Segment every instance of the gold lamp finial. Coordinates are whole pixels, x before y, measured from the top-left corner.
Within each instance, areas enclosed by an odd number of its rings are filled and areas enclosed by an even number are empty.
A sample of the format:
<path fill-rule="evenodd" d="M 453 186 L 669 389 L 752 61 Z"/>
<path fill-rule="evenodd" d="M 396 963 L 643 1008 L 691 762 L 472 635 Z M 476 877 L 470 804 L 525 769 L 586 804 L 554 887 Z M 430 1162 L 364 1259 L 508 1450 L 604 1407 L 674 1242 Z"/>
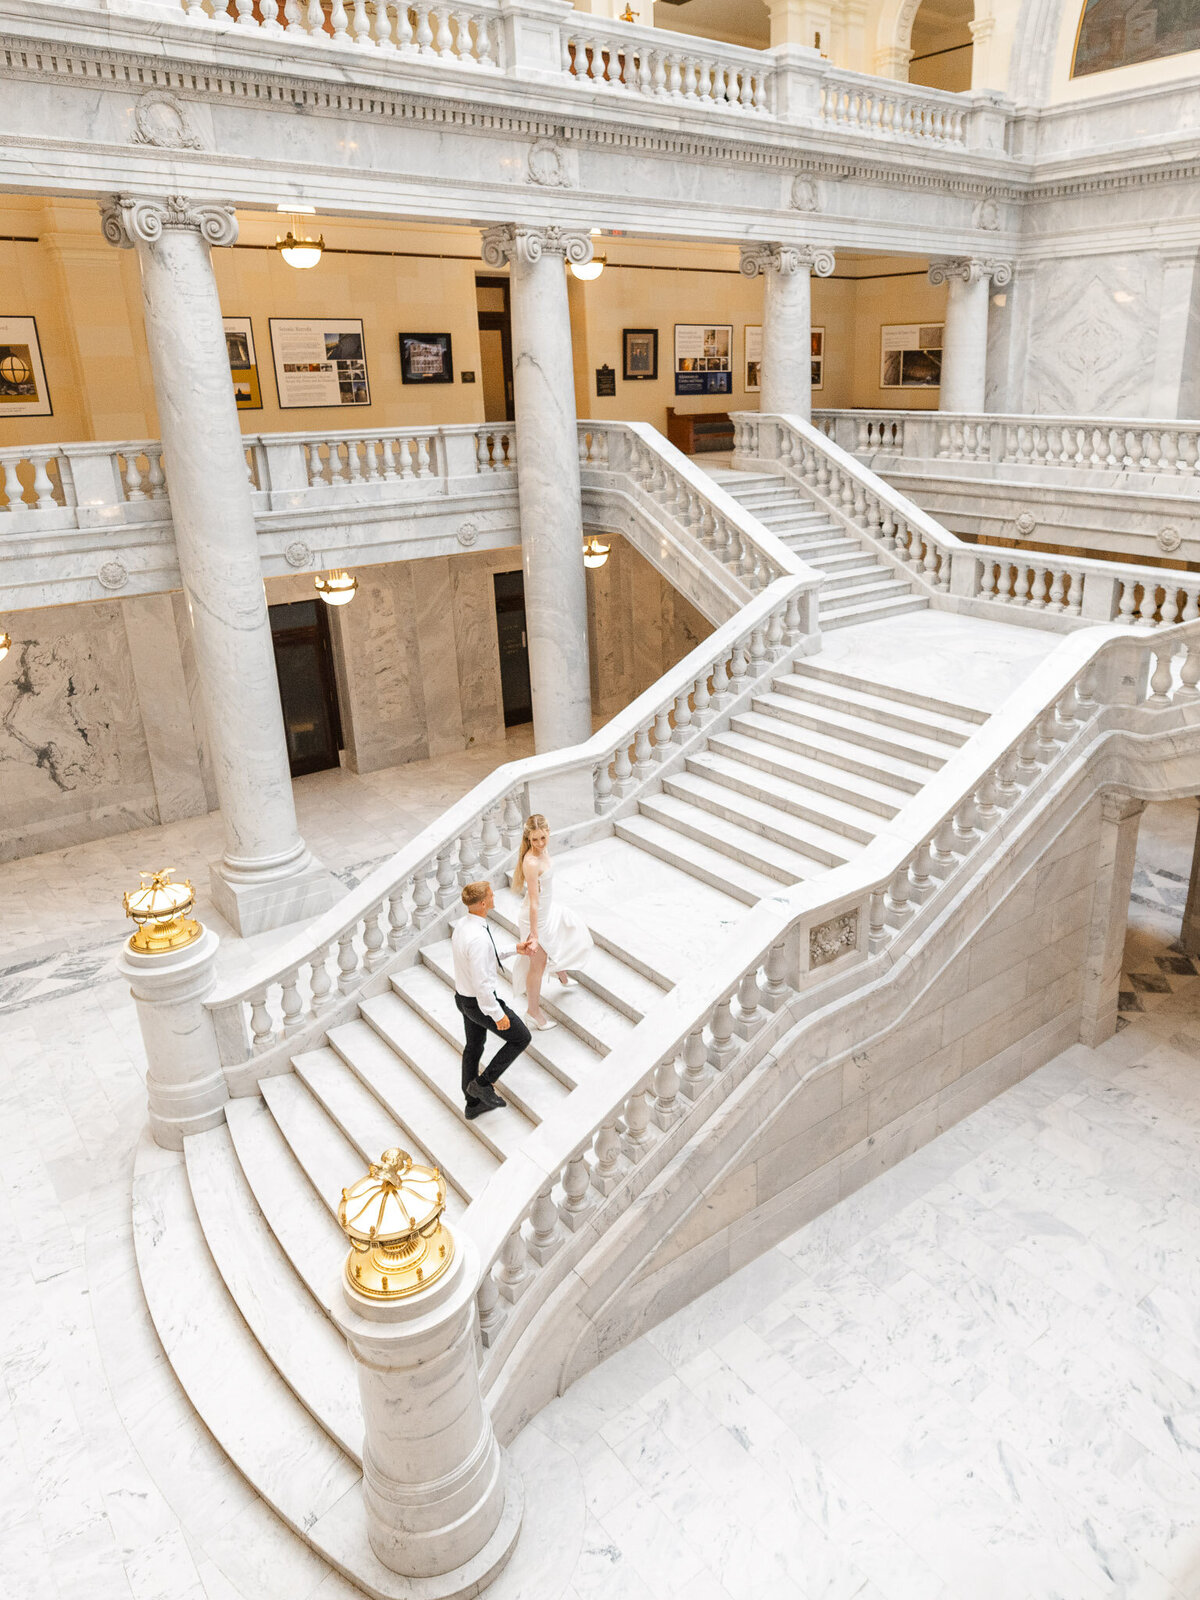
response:
<path fill-rule="evenodd" d="M 136 923 L 136 930 L 128 941 L 130 949 L 142 953 L 160 953 L 185 947 L 201 937 L 203 926 L 186 914 L 194 907 L 194 889 L 189 879 L 177 884 L 171 880 L 174 867 L 155 872 L 147 870 L 140 873 L 141 882 L 138 888 L 124 893 L 123 904 L 126 915 Z"/>
<path fill-rule="evenodd" d="M 444 1220 L 447 1187 L 438 1169 L 415 1164 L 407 1152 L 393 1147 L 370 1165 L 368 1174 L 343 1191 L 337 1217 L 351 1244 L 345 1268 L 347 1283 L 357 1292 L 375 1300 L 401 1299 L 418 1293 L 446 1273 L 454 1257 L 454 1240 Z"/>

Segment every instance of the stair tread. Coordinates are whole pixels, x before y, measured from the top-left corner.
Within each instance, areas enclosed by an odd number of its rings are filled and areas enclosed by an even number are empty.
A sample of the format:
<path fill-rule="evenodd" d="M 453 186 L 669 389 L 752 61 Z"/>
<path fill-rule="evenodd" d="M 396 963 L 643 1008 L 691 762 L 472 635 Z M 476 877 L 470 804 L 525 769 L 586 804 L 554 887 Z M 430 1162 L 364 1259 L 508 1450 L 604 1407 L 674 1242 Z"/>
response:
<path fill-rule="evenodd" d="M 820 607 L 820 623 L 823 628 L 875 621 L 887 616 L 893 616 L 927 608 L 928 602 L 923 596 L 910 595 L 904 597 L 852 604 L 842 606 Z"/>
<path fill-rule="evenodd" d="M 207 1244 L 228 1291 L 263 1353 L 318 1423 L 349 1455 L 360 1455 L 363 1423 L 354 1364 L 343 1338 L 298 1277 L 264 1217 L 240 1167 L 227 1126 L 221 1125 L 185 1139 L 186 1171 L 193 1201 Z"/>
<path fill-rule="evenodd" d="M 675 981 L 664 968 L 671 954 L 652 944 L 643 931 L 597 902 L 586 898 L 580 902 L 580 909 L 597 946 L 583 975 L 586 979 L 598 973 L 604 989 L 641 1015 L 673 987 Z M 498 919 L 515 938 L 521 897 L 509 889 L 501 889 L 495 894 Z"/>
<path fill-rule="evenodd" d="M 840 841 L 843 847 L 850 843 L 866 843 L 880 831 L 885 820 L 878 813 L 788 778 L 784 778 L 714 750 L 703 750 L 688 758 L 687 769 L 737 794 L 748 793 L 794 818 L 803 817 Z"/>
<path fill-rule="evenodd" d="M 733 729 L 785 744 L 803 754 L 829 759 L 844 770 L 882 781 L 915 795 L 930 778 L 930 768 L 893 758 L 880 751 L 869 749 L 848 740 L 772 716 L 768 711 L 751 711 L 737 714 L 732 720 Z"/>
<path fill-rule="evenodd" d="M 769 797 L 759 797 L 714 781 L 702 771 L 689 770 L 664 779 L 664 792 L 743 826 L 807 859 L 806 876 L 844 863 L 853 852 L 852 844 L 845 834 L 832 829 L 813 818 L 800 816 L 774 805 Z"/>
<path fill-rule="evenodd" d="M 292 1059 L 297 1074 L 359 1152 L 365 1163 L 376 1161 L 385 1149 L 405 1146 L 407 1130 L 376 1098 L 348 1065 L 332 1043 L 335 1028 L 329 1035 L 331 1043 L 319 1049 L 298 1054 Z"/>
<path fill-rule="evenodd" d="M 822 703 L 835 710 L 843 707 L 856 709 L 891 726 L 925 737 L 932 737 L 951 747 L 963 746 L 979 729 L 976 721 L 966 722 L 952 714 L 930 710 L 881 694 L 870 684 L 833 683 L 826 679 L 800 671 L 782 674 L 773 681 L 773 688 L 784 693 L 793 693 L 807 703 Z"/>
<path fill-rule="evenodd" d="M 846 573 L 830 574 L 826 579 L 821 591 L 823 597 L 836 595 L 841 599 L 849 590 L 861 588 L 864 580 L 878 578 L 891 580 L 895 577 L 891 570 L 876 563 Z"/>
<path fill-rule="evenodd" d="M 769 776 L 774 774 L 783 782 L 796 782 L 805 787 L 810 785 L 824 796 L 826 784 L 836 789 L 836 798 L 850 805 L 858 805 L 886 821 L 894 817 L 909 793 L 862 775 L 856 775 L 821 760 L 818 754 L 806 755 L 735 728 L 710 737 L 707 753 L 728 758 L 760 771 L 759 763 L 770 762 Z"/>
<path fill-rule="evenodd" d="M 866 582 L 858 581 L 852 586 L 836 591 L 836 604 L 841 605 L 860 600 L 867 600 L 889 596 L 898 597 L 911 594 L 912 590 L 908 581 L 888 573 L 880 578 Z"/>
<path fill-rule="evenodd" d="M 722 853 L 737 852 L 732 858 L 779 883 L 792 883 L 815 875 L 824 865 L 760 834 L 753 829 L 707 811 L 688 801 L 665 792 L 647 797 L 640 802 L 640 814 L 685 833 L 691 842 L 716 841 L 708 846 Z"/>
<path fill-rule="evenodd" d="M 361 1480 L 355 1462 L 319 1427 L 261 1350 L 229 1294 L 205 1243 L 181 1157 L 177 1163 L 154 1165 L 136 1173 L 133 1188 L 133 1232 L 141 1283 L 155 1328 L 174 1373 L 196 1412 L 232 1463 L 271 1507 L 296 1529 L 308 1528 Z"/>
<path fill-rule="evenodd" d="M 940 768 L 951 755 L 950 747 L 938 740 L 894 729 L 857 711 L 834 709 L 813 700 L 805 699 L 772 689 L 754 697 L 752 709 L 806 726 L 917 766 Z"/>
<path fill-rule="evenodd" d="M 800 676 L 843 687 L 864 689 L 877 696 L 921 709 L 971 725 L 971 730 L 989 720 L 990 712 L 977 708 L 920 693 L 897 683 L 867 682 L 837 669 L 806 659 L 794 663 L 791 670 L 793 676 Z"/>
<path fill-rule="evenodd" d="M 393 1022 L 385 1033 L 377 1026 L 378 1002 L 389 997 L 375 996 L 360 1003 L 360 1016 L 335 1031 L 337 1052 L 347 1067 L 362 1080 L 376 1100 L 380 1101 L 408 1136 L 404 1144 L 439 1169 L 468 1204 L 490 1178 L 503 1154 L 478 1135 L 460 1112 L 459 1063 L 456 1057 L 452 1062 L 455 1100 L 451 1106 L 398 1051 L 394 1035 L 401 1031 Z M 434 1042 L 431 1030 L 405 1007 L 401 1034 L 406 1054 L 426 1056 Z"/>
<path fill-rule="evenodd" d="M 779 881 L 746 866 L 719 852 L 699 844 L 649 816 L 638 814 L 618 821 L 615 825 L 617 836 L 647 850 L 672 864 L 683 873 L 695 876 L 745 905 L 752 905 L 779 889 Z"/>
<path fill-rule="evenodd" d="M 260 1092 L 282 1136 L 327 1209 L 335 1216 L 342 1190 L 362 1172 L 363 1154 L 346 1136 L 298 1075 L 289 1073 L 261 1080 Z"/>

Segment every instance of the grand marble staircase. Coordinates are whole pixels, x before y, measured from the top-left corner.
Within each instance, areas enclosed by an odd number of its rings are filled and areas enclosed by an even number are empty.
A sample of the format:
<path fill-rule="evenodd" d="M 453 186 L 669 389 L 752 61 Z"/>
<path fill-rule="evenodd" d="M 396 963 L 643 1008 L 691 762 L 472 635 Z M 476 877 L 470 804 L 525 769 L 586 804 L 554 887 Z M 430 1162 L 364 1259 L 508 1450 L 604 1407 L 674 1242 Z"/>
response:
<path fill-rule="evenodd" d="M 863 850 L 985 721 L 988 714 L 823 665 L 819 658 L 786 662 L 751 701 L 613 823 L 611 834 L 559 856 L 559 888 L 585 915 L 596 943 L 595 956 L 570 990 L 551 984 L 544 1003 L 559 1026 L 541 1033 L 501 1082 L 506 1107 L 467 1123 L 459 1086 L 460 1042 L 448 942 L 441 930 L 317 1046 L 299 1051 L 254 1094 L 229 1101 L 226 1124 L 186 1139 L 184 1156 L 146 1160 L 135 1179 L 135 1240 L 146 1299 L 169 1360 L 192 1404 L 240 1472 L 292 1527 L 306 1535 L 329 1524 L 317 1546 L 327 1555 L 355 1518 L 362 1425 L 352 1362 L 328 1315 L 346 1249 L 335 1215 L 341 1192 L 382 1149 L 399 1143 L 446 1173 L 451 1218 L 459 1218 L 499 1167 L 581 1082 L 595 1074 L 698 959 L 767 894 L 828 872 Z M 501 887 L 495 920 L 514 931 L 518 899 Z M 372 1580 L 378 1593 L 391 1593 L 381 1568 Z"/>
<path fill-rule="evenodd" d="M 924 608 L 928 601 L 914 591 L 910 582 L 878 557 L 877 548 L 840 527 L 822 507 L 801 497 L 800 487 L 776 475 L 721 467 L 708 467 L 709 475 L 805 562 L 826 574 L 820 591 L 819 612 L 821 630 L 826 631 Z"/>

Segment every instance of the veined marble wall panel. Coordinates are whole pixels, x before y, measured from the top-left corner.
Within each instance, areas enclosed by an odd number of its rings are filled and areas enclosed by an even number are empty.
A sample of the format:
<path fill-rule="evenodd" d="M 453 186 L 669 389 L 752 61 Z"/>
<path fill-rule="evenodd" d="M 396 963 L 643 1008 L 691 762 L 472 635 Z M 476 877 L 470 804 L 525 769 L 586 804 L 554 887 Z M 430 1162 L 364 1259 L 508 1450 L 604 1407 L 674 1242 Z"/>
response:
<path fill-rule="evenodd" d="M 1146 415 L 1158 335 L 1161 264 L 1156 256 L 1146 253 L 1041 263 L 1032 275 L 1031 292 L 1033 301 L 1026 370 L 1025 408 L 1036 413 L 1124 416 Z"/>
<path fill-rule="evenodd" d="M 13 644 L 0 692 L 0 859 L 8 859 L 100 837 L 159 820 L 150 756 L 139 710 L 137 684 L 118 601 L 16 614 L 9 623 Z"/>
<path fill-rule="evenodd" d="M 342 708 L 347 766 L 361 773 L 427 756 L 426 715 L 414 616 L 412 562 L 358 570 L 359 592 L 339 623 L 349 700 Z"/>
<path fill-rule="evenodd" d="M 605 566 L 588 573 L 589 634 L 593 712 L 606 720 L 646 689 L 712 631 L 711 623 L 623 538 L 613 534 L 611 555 Z"/>
<path fill-rule="evenodd" d="M 457 657 L 461 728 L 465 745 L 494 742 L 504 737 L 503 702 L 496 628 L 493 572 L 512 569 L 478 559 L 464 558 L 448 563 L 452 587 L 452 608 Z M 515 556 L 519 564 L 519 554 L 510 552 L 509 559 Z"/>

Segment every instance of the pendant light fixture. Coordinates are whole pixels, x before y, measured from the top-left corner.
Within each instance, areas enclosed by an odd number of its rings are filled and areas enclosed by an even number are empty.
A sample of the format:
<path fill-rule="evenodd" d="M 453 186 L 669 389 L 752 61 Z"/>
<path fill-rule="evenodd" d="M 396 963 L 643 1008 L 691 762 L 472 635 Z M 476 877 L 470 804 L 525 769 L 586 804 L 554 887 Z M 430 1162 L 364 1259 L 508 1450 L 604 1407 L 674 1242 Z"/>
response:
<path fill-rule="evenodd" d="M 575 278 L 581 281 L 593 281 L 599 278 L 606 266 L 606 257 L 602 255 L 594 255 L 590 261 L 578 264 L 570 262 L 570 271 Z M 590 229 L 590 235 L 594 238 L 601 236 L 601 230 L 597 228 Z"/>
<path fill-rule="evenodd" d="M 357 577 L 342 569 L 331 569 L 323 575 L 318 575 L 315 579 L 315 588 L 324 602 L 331 606 L 344 606 L 354 598 L 358 587 Z"/>
<path fill-rule="evenodd" d="M 290 213 L 291 226 L 285 236 L 277 239 L 274 247 L 288 265 L 299 270 L 311 269 L 320 263 L 325 246 L 323 235 L 316 239 L 305 237 L 301 216 L 315 216 L 315 208 L 308 206 L 289 206 L 281 204 L 277 209 L 282 213 Z"/>
<path fill-rule="evenodd" d="M 583 549 L 583 559 L 585 568 L 592 569 L 597 569 L 606 565 L 611 549 L 611 544 L 594 535 L 590 535 L 585 538 Z"/>

